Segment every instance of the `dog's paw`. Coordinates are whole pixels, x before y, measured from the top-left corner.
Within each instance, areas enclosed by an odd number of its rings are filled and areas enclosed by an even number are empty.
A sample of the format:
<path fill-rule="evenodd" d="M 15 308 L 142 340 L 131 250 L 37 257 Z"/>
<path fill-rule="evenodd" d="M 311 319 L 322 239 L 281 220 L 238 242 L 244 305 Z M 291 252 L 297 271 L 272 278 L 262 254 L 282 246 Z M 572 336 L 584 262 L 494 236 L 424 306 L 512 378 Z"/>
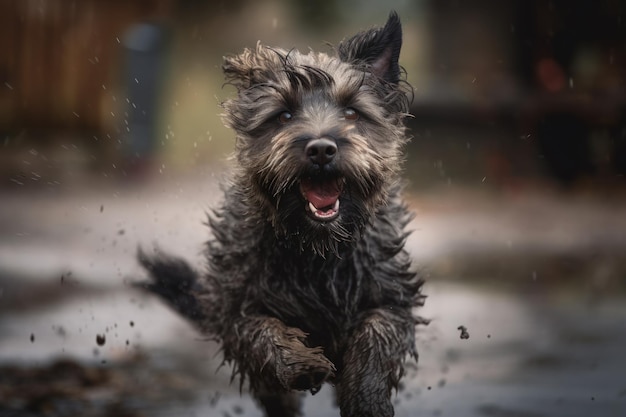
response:
<path fill-rule="evenodd" d="M 286 389 L 303 391 L 310 390 L 315 393 L 319 390 L 322 384 L 330 378 L 334 376 L 335 367 L 331 361 L 324 356 L 320 348 L 308 348 L 303 346 L 298 349 L 283 350 L 281 364 L 277 369 L 277 375 L 282 384 Z"/>

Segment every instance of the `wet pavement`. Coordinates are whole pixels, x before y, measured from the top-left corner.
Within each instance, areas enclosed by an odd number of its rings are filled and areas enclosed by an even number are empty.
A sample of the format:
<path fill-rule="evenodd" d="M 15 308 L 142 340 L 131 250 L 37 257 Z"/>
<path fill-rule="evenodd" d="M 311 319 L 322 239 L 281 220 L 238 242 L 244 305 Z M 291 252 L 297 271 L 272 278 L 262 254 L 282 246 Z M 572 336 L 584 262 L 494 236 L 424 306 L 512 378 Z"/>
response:
<path fill-rule="evenodd" d="M 424 291 L 430 296 L 421 314 L 432 319 L 430 326 L 418 329 L 419 367 L 411 366 L 396 397 L 396 416 L 472 416 L 497 417 L 582 416 L 626 416 L 626 305 L 624 295 L 626 232 L 626 202 L 534 191 L 519 195 L 504 195 L 474 190 L 447 190 L 421 195 L 415 192 L 409 200 L 417 213 L 408 245 L 416 263 L 424 267 L 429 279 Z M 133 257 L 139 244 L 148 247 L 154 244 L 197 263 L 208 231 L 202 224 L 206 212 L 220 195 L 216 182 L 190 179 L 154 181 L 142 187 L 82 187 L 69 191 L 3 192 L 0 209 L 0 416 L 11 416 L 262 416 L 250 398 L 235 384 L 229 385 L 230 371 L 221 365 L 217 345 L 205 340 L 159 301 L 136 290 L 131 284 L 144 276 Z M 314 417 L 338 416 L 330 385 L 314 396 L 306 395 L 304 415 Z"/>

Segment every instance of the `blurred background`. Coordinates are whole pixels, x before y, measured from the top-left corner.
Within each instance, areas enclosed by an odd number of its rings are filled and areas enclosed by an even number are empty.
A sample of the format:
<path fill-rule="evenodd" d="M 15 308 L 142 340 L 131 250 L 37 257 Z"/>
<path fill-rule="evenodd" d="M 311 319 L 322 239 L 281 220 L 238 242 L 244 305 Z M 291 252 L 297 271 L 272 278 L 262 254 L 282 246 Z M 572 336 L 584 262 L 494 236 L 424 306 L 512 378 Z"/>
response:
<path fill-rule="evenodd" d="M 63 183 L 89 173 L 106 179 L 153 172 L 160 163 L 177 172 L 220 160 L 231 149 L 232 135 L 221 126 L 218 104 L 233 91 L 222 87 L 221 57 L 254 45 L 258 41 L 287 48 L 331 50 L 324 43 L 336 43 L 351 33 L 383 22 L 392 8 L 402 15 L 405 37 L 401 61 L 415 90 L 411 126 L 415 139 L 409 151 L 409 172 L 413 185 L 432 187 L 452 182 L 472 186 L 493 186 L 511 189 L 543 181 L 566 186 L 621 183 L 626 167 L 624 84 L 625 65 L 623 6 L 620 1 L 414 1 L 368 2 L 244 1 L 159 0 L 134 2 L 3 0 L 1 17 L 0 98 L 0 131 L 2 135 L 2 181 L 5 186 Z"/>
<path fill-rule="evenodd" d="M 396 397 L 397 416 L 428 415 L 526 417 L 557 415 L 626 416 L 626 363 L 621 352 L 626 341 L 625 279 L 626 213 L 626 6 L 621 0 L 506 0 L 270 1 L 144 0 L 131 2 L 86 0 L 0 0 L 0 416 L 57 416 L 261 415 L 247 396 L 228 384 L 228 370 L 214 373 L 220 361 L 216 349 L 163 306 L 130 285 L 144 276 L 133 259 L 137 246 L 159 245 L 196 263 L 209 232 L 202 225 L 206 211 L 220 202 L 219 180 L 226 174 L 234 135 L 221 124 L 219 104 L 235 91 L 223 83 L 221 58 L 257 44 L 326 51 L 354 32 L 384 23 L 390 10 L 397 10 L 403 22 L 404 42 L 400 61 L 414 90 L 409 126 L 413 137 L 406 154 L 407 201 L 416 213 L 407 247 L 427 278 L 429 299 L 423 313 L 434 321 L 418 333 L 421 359 Z M 307 416 L 335 416 L 329 388 L 307 399 Z M 471 338 L 459 338 L 459 325 L 467 328 Z"/>

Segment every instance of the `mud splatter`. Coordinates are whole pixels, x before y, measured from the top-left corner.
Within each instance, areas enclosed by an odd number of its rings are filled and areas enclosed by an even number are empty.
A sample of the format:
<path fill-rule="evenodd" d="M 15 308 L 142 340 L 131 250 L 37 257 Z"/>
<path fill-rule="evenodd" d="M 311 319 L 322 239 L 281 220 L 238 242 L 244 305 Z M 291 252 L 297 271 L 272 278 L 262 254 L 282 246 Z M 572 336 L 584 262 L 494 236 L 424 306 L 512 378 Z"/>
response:
<path fill-rule="evenodd" d="M 460 334 L 460 338 L 463 339 L 469 339 L 469 337 L 470 337 L 466 327 L 462 325 L 457 328 L 461 333 Z"/>

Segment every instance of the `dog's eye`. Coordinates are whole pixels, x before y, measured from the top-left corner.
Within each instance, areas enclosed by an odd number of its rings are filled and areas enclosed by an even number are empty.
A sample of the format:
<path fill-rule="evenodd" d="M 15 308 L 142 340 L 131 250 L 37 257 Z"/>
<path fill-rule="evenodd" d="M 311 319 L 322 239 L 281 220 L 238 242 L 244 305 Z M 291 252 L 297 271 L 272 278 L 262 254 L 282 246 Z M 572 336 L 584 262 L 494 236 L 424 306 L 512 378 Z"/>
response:
<path fill-rule="evenodd" d="M 345 120 L 354 121 L 358 120 L 359 119 L 359 115 L 357 111 L 355 109 L 351 108 L 347 108 L 345 109 L 344 109 L 343 113 Z"/>
<path fill-rule="evenodd" d="M 283 124 L 289 123 L 293 119 L 293 115 L 289 112 L 288 111 L 284 111 L 280 113 L 278 117 L 279 122 Z"/>

